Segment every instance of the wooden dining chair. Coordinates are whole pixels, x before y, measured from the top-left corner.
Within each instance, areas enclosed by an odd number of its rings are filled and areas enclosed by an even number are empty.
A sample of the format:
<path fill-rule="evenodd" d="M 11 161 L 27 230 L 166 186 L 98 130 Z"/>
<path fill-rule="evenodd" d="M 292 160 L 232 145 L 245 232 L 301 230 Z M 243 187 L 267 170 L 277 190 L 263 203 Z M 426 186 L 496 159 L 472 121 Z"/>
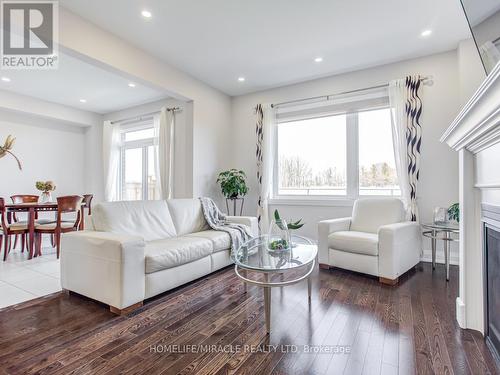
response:
<path fill-rule="evenodd" d="M 19 194 L 10 196 L 12 203 L 36 203 L 39 199 L 39 195 L 28 195 Z M 24 252 L 25 246 L 27 249 L 27 235 L 21 235 L 21 252 Z M 11 220 L 8 219 L 10 223 L 12 221 L 18 223 L 23 222 L 27 223 L 27 219 L 23 220 L 18 217 L 14 211 Z M 18 239 L 19 235 L 16 235 L 14 241 L 13 247 L 15 248 L 17 247 Z M 35 221 L 38 217 L 37 211 L 35 214 Z"/>
<path fill-rule="evenodd" d="M 4 245 L 4 255 L 3 260 L 6 261 L 11 248 L 10 244 L 11 236 L 16 235 L 22 235 L 26 236 L 28 232 L 28 226 L 26 222 L 8 222 L 7 218 L 4 198 L 0 198 L 0 219 L 2 231 L 2 238 Z"/>
<path fill-rule="evenodd" d="M 86 210 L 87 208 L 88 214 L 89 215 L 91 215 L 92 211 L 92 206 L 91 208 L 93 198 L 93 194 L 84 194 L 83 197 L 83 202 L 85 205 Z M 82 219 L 83 221 L 83 218 Z"/>
<path fill-rule="evenodd" d="M 60 244 L 61 234 L 64 233 L 78 230 L 81 218 L 81 207 L 83 198 L 80 196 L 63 196 L 61 197 L 57 197 L 57 218 L 55 222 L 38 224 L 35 224 L 35 241 L 36 253 L 37 255 L 41 254 L 41 244 L 42 234 L 52 234 L 54 235 L 57 254 L 58 259 L 60 255 Z M 75 219 L 70 221 L 66 220 L 63 220 L 63 214 L 68 214 L 71 213 L 75 213 L 76 215 Z"/>

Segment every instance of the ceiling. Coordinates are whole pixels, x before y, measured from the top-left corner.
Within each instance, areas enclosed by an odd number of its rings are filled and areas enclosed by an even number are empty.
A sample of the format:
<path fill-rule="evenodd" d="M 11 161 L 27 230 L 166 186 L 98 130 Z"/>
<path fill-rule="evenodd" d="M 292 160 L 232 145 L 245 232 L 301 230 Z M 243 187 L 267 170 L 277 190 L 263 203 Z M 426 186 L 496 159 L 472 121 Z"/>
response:
<path fill-rule="evenodd" d="M 500 10 L 500 0 L 480 0 L 482 1 L 474 0 L 462 0 L 465 9 L 467 13 L 467 16 L 472 26 L 475 26 L 498 11 Z"/>
<path fill-rule="evenodd" d="M 167 97 L 166 93 L 160 90 L 143 85 L 137 82 L 132 82 L 127 78 L 60 52 L 58 69 L 52 70 L 0 70 L 0 76 L 9 78 L 10 82 L 0 81 L 0 90 L 5 90 L 84 110 L 102 114 L 161 99 Z M 136 84 L 134 88 L 128 86 L 129 82 Z M 81 98 L 87 101 L 84 103 L 80 102 Z"/>
<path fill-rule="evenodd" d="M 230 95 L 237 95 L 264 89 L 379 65 L 454 49 L 459 41 L 471 37 L 459 0 L 272 0 L 105 0 L 60 0 L 61 5 L 183 71 Z M 149 20 L 140 15 L 143 9 L 151 10 L 152 16 Z M 419 34 L 427 28 L 433 31 L 426 39 Z M 315 57 L 323 57 L 323 62 L 314 62 Z M 237 77 L 245 77 L 245 82 L 239 82 Z"/>

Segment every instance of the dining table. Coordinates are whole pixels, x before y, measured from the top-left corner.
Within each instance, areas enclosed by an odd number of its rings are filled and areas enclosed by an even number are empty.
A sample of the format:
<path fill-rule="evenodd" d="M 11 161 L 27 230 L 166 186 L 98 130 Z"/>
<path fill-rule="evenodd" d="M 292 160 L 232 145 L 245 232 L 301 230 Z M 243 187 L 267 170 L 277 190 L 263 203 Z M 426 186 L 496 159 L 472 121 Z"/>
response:
<path fill-rule="evenodd" d="M 10 219 L 14 213 L 27 213 L 27 220 L 29 236 L 28 241 L 29 259 L 42 254 L 34 254 L 35 220 L 38 213 L 43 212 L 57 212 L 58 206 L 57 202 L 31 202 L 29 203 L 11 203 L 5 205 L 6 213 Z M 85 202 L 82 202 L 80 209 L 80 217 L 79 230 L 85 230 L 84 217 L 84 210 L 86 206 Z"/>

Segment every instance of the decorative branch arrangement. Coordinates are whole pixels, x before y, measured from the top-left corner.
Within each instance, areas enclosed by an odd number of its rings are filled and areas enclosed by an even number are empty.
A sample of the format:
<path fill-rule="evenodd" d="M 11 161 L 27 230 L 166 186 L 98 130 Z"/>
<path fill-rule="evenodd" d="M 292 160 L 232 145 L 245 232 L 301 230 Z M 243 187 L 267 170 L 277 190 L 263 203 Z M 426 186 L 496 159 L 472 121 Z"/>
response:
<path fill-rule="evenodd" d="M 22 170 L 22 165 L 20 161 L 16 155 L 11 151 L 13 147 L 15 140 L 15 138 L 10 135 L 8 135 L 6 140 L 3 146 L 0 145 L 0 158 L 2 158 L 8 154 L 10 154 L 16 161 L 18 165 L 19 170 Z"/>
<path fill-rule="evenodd" d="M 296 230 L 301 228 L 304 224 L 305 223 L 301 223 L 302 219 L 297 220 L 299 221 L 292 222 L 294 221 L 287 222 L 286 227 L 286 229 L 291 230 Z M 281 218 L 277 209 L 274 212 L 274 218 L 276 222 L 280 227 L 281 229 L 285 229 L 283 224 L 282 223 L 284 222 Z"/>

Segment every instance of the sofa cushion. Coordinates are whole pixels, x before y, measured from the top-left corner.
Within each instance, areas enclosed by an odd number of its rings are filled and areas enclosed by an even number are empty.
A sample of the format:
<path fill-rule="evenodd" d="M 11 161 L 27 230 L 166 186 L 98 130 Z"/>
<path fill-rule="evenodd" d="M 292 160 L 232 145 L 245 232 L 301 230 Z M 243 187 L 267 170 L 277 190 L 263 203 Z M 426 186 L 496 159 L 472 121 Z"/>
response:
<path fill-rule="evenodd" d="M 186 235 L 192 237 L 203 238 L 208 239 L 212 242 L 213 246 L 213 252 L 216 252 L 230 249 L 231 245 L 231 241 L 230 237 L 228 233 L 221 231 L 210 230 L 203 231 Z"/>
<path fill-rule="evenodd" d="M 405 220 L 405 212 L 403 202 L 397 198 L 369 198 L 365 199 L 358 199 L 354 204 L 350 230 L 354 231 L 376 233 L 381 226 L 401 222 Z"/>
<path fill-rule="evenodd" d="M 172 218 L 178 235 L 183 235 L 203 231 L 209 229 L 208 225 L 205 220 L 202 210 L 200 199 L 171 199 L 167 201 Z"/>
<path fill-rule="evenodd" d="M 115 233 L 119 234 L 134 235 L 143 237 L 145 241 L 150 241 L 168 238 L 176 235 L 176 231 L 166 201 L 131 201 L 107 202 L 98 204 L 93 208 L 92 217 L 95 230 Z"/>
<path fill-rule="evenodd" d="M 213 246 L 211 241 L 204 238 L 200 238 L 181 236 L 182 237 L 171 238 L 147 242 L 145 248 L 145 273 L 151 273 L 185 264 L 191 262 L 209 255 L 213 252 Z"/>
<path fill-rule="evenodd" d="M 378 254 L 378 235 L 372 233 L 352 231 L 342 231 L 338 232 L 334 232 L 328 236 L 328 240 L 329 248 L 332 249 L 361 254 L 377 256 Z"/>

